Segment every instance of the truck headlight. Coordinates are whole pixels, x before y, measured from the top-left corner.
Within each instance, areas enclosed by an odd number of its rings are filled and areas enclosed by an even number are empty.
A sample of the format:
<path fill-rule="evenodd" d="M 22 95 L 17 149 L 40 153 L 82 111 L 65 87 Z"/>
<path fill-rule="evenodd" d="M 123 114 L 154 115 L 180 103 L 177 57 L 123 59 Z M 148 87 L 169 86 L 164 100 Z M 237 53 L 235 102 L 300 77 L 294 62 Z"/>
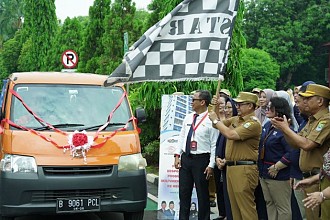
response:
<path fill-rule="evenodd" d="M 119 158 L 118 171 L 132 171 L 144 169 L 147 165 L 145 158 L 142 157 L 141 153 L 137 154 L 135 154 L 122 156 Z"/>
<path fill-rule="evenodd" d="M 5 157 L 1 160 L 1 170 L 2 172 L 6 172 L 19 173 L 17 172 L 26 173 L 37 173 L 37 167 L 36 163 L 35 158 L 26 156 L 15 155 L 11 155 L 7 154 L 3 156 Z"/>

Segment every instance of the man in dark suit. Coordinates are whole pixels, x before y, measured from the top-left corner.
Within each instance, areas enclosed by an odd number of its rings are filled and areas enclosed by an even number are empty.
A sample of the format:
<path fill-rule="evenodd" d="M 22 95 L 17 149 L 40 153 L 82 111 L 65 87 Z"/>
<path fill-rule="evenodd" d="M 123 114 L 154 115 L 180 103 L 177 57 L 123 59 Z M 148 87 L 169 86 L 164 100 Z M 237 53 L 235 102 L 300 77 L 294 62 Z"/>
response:
<path fill-rule="evenodd" d="M 166 214 L 165 216 L 166 208 L 166 201 L 162 201 L 161 206 L 161 207 L 157 212 L 157 219 L 166 219 Z"/>
<path fill-rule="evenodd" d="M 171 201 L 169 203 L 169 210 L 168 208 L 165 212 L 166 219 L 173 220 L 174 220 L 175 213 L 174 208 L 174 203 L 175 202 Z"/>

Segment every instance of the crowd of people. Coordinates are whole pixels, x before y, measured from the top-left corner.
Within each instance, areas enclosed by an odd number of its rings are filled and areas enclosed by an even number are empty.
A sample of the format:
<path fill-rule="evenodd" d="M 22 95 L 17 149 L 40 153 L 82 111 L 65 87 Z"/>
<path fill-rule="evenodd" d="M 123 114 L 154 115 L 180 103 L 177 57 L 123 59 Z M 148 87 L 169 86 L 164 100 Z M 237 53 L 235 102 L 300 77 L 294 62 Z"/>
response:
<path fill-rule="evenodd" d="M 174 156 L 174 165 L 179 171 L 179 197 L 180 201 L 179 220 L 186 220 L 190 218 L 192 188 L 196 186 L 198 205 L 197 220 L 210 220 L 210 204 L 212 207 L 209 190 L 210 181 L 214 181 L 216 188 L 216 200 L 218 204 L 219 215 L 215 220 L 227 219 L 242 220 L 268 219 L 273 220 L 298 219 L 330 219 L 330 115 L 329 110 L 330 88 L 308 81 L 292 90 L 282 91 L 255 88 L 250 92 L 240 92 L 236 98 L 231 98 L 229 90 L 223 89 L 212 98 L 209 91 L 203 90 L 195 91 L 192 98 L 192 105 L 193 113 L 187 115 L 184 120 L 177 149 Z"/>

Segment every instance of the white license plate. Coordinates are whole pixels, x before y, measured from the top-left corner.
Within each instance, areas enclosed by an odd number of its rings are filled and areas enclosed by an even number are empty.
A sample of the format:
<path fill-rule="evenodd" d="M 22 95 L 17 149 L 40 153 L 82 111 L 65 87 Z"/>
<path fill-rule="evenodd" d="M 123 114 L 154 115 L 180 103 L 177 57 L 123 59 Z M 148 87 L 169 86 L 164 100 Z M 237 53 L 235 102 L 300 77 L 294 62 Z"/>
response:
<path fill-rule="evenodd" d="M 81 198 L 77 197 L 79 198 L 61 198 L 57 199 L 56 210 L 57 213 L 68 213 L 81 212 L 96 211 L 100 211 L 100 197 L 92 197 L 84 198 L 86 197 Z"/>

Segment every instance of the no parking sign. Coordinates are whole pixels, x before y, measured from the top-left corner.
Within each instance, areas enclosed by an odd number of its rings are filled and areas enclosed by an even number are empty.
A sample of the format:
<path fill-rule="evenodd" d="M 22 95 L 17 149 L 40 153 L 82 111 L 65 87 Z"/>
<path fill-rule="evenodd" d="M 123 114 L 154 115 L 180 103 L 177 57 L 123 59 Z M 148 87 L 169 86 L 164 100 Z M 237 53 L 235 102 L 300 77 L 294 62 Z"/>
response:
<path fill-rule="evenodd" d="M 77 53 L 73 50 L 67 50 L 63 52 L 62 55 L 61 60 L 62 58 L 62 64 L 63 64 L 65 68 L 71 69 L 77 66 L 78 61 L 78 57 Z"/>

